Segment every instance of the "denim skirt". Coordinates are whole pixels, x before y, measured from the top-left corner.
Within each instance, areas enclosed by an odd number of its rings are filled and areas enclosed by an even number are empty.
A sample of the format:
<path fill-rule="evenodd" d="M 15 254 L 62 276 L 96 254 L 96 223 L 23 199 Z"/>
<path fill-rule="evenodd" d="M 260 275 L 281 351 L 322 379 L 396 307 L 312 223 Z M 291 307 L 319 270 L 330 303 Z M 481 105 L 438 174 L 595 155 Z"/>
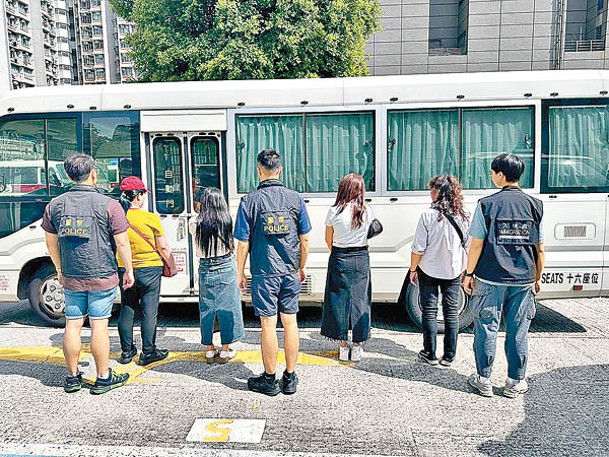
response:
<path fill-rule="evenodd" d="M 224 256 L 209 258 L 201 258 L 199 268 L 199 304 L 202 345 L 213 345 L 213 336 L 214 320 L 217 319 L 220 331 L 222 344 L 229 344 L 239 340 L 244 336 L 244 329 L 240 293 L 237 284 L 237 278 L 235 260 L 228 254 Z"/>
<path fill-rule="evenodd" d="M 348 331 L 352 329 L 352 341 L 357 344 L 369 339 L 371 319 L 371 281 L 369 257 L 367 247 L 341 248 L 333 247 L 329 260 L 322 316 L 321 334 L 326 337 L 335 340 L 347 341 Z"/>

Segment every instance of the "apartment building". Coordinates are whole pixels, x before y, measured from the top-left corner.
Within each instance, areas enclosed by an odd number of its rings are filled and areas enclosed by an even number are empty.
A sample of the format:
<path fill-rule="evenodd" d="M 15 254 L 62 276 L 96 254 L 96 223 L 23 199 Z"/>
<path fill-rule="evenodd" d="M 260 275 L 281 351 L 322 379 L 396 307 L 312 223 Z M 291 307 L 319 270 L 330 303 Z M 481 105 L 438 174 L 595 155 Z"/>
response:
<path fill-rule="evenodd" d="M 133 24 L 118 17 L 107 0 L 0 0 L 0 90 L 46 85 L 119 83 L 133 80 L 135 76 L 133 64 L 128 54 L 130 49 L 124 38 L 134 30 Z"/>
<path fill-rule="evenodd" d="M 127 53 L 131 50 L 124 37 L 134 32 L 134 25 L 117 16 L 106 0 L 79 0 L 74 2 L 75 37 L 76 59 L 78 72 L 77 79 L 81 84 L 92 84 L 119 83 L 133 80 L 135 76 L 133 63 Z"/>
<path fill-rule="evenodd" d="M 382 19 L 384 30 L 374 35 L 366 48 L 370 56 L 369 67 L 373 75 L 389 75 L 431 73 L 492 71 L 609 68 L 609 57 L 607 51 L 607 0 L 379 0 L 384 11 Z"/>

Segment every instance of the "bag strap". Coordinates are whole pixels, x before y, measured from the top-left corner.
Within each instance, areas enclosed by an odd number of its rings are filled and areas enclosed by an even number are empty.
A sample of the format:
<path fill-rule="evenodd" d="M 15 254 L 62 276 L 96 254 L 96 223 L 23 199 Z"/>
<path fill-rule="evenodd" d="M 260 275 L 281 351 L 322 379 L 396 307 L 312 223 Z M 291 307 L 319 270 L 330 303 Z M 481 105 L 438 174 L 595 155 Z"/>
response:
<path fill-rule="evenodd" d="M 456 222 L 452 216 L 448 214 L 443 214 L 454 228 L 456 231 L 460 239 L 462 247 L 466 250 L 466 246 L 463 233 L 461 229 Z"/>
<path fill-rule="evenodd" d="M 148 239 L 137 229 L 130 223 L 129 222 L 129 227 L 138 235 L 149 245 L 151 246 L 151 247 L 161 258 L 162 260 L 162 257 L 155 246 L 151 243 L 149 239 Z"/>

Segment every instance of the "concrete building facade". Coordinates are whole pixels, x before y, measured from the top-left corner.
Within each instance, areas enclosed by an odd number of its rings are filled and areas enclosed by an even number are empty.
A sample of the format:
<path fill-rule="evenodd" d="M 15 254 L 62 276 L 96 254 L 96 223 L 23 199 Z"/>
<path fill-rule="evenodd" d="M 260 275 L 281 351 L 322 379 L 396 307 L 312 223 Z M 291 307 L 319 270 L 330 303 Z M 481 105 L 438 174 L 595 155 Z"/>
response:
<path fill-rule="evenodd" d="M 388 75 L 457 72 L 568 69 L 594 69 L 609 68 L 607 37 L 607 0 L 380 0 L 384 12 L 382 21 L 384 28 L 369 41 L 366 52 L 371 56 L 368 62 L 372 75 Z"/>

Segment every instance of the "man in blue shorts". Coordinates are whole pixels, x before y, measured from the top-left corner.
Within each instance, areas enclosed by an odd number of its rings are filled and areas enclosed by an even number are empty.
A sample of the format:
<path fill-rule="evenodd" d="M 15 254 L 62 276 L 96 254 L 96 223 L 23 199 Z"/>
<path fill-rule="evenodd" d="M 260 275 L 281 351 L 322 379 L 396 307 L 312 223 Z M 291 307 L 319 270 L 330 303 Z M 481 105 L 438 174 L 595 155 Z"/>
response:
<path fill-rule="evenodd" d="M 238 240 L 237 255 L 238 285 L 244 293 L 248 284 L 244 272 L 247 256 L 251 253 L 250 261 L 252 302 L 256 315 L 260 317 L 262 332 L 261 339 L 262 355 L 265 371 L 261 376 L 248 378 L 248 388 L 253 391 L 273 396 L 281 391 L 285 394 L 295 394 L 298 381 L 295 371 L 299 348 L 299 334 L 296 317 L 301 283 L 305 278 L 305 268 L 309 246 L 308 234 L 311 226 L 304 200 L 297 192 L 285 188 L 279 179 L 283 169 L 280 154 L 271 148 L 259 152 L 257 159 L 257 171 L 261 182 L 256 190 L 242 198 L 237 215 L 234 237 Z M 284 330 L 284 348 L 286 363 L 281 385 L 276 378 L 276 362 L 278 351 L 277 318 L 279 312 Z"/>
<path fill-rule="evenodd" d="M 108 331 L 108 322 L 118 290 L 119 282 L 116 249 L 125 265 L 124 288 L 132 287 L 134 281 L 131 252 L 127 231 L 129 226 L 124 211 L 118 202 L 99 193 L 95 188 L 97 177 L 94 158 L 85 154 L 72 154 L 65 159 L 64 166 L 66 172 L 74 184 L 68 192 L 51 200 L 45 211 L 42 227 L 45 231 L 48 250 L 64 289 L 66 308 L 66 324 L 63 346 L 68 372 L 63 388 L 67 393 L 79 391 L 82 386 L 82 374 L 78 369 L 78 361 L 81 349 L 81 330 L 87 315 L 91 325 L 91 349 L 97 369 L 97 379 L 90 391 L 94 394 L 100 394 L 125 384 L 130 375 L 114 373 L 109 367 L 109 357 L 110 347 Z"/>

